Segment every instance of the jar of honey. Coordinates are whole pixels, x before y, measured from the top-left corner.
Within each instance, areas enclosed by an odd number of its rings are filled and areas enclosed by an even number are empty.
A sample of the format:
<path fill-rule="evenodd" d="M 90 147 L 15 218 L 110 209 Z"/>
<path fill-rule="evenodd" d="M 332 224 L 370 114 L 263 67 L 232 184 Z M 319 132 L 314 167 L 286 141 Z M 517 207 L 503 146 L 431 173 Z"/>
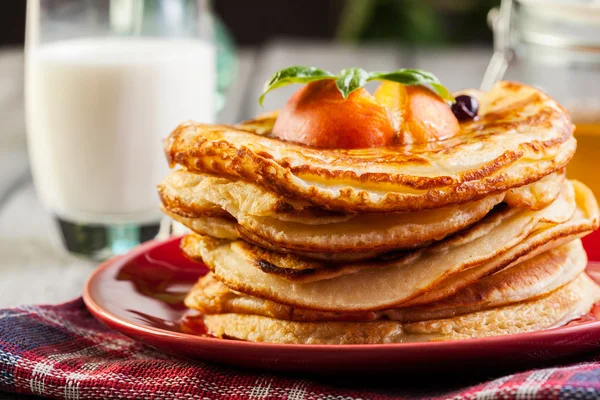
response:
<path fill-rule="evenodd" d="M 499 79 L 519 81 L 533 85 L 543 90 L 567 108 L 576 126 L 575 135 L 578 142 L 577 152 L 567 168 L 567 177 L 580 180 L 593 190 L 596 197 L 600 197 L 600 2 L 591 0 L 584 1 L 560 0 L 502 0 L 500 7 L 489 12 L 489 21 L 494 33 L 494 53 L 482 82 L 482 89 L 488 89 Z M 600 259 L 600 234 L 596 233 L 586 240 L 588 252 L 593 254 L 595 259 Z M 591 238 L 596 245 L 589 246 Z"/>

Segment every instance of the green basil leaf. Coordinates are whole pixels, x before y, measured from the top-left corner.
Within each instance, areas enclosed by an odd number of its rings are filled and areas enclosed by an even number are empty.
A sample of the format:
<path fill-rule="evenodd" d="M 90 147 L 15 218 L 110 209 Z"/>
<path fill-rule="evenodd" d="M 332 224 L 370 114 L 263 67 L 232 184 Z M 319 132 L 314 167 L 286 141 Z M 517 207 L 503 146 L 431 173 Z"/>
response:
<path fill-rule="evenodd" d="M 444 87 L 436 76 L 426 71 L 415 69 L 401 69 L 391 72 L 373 72 L 369 74 L 368 80 L 387 80 L 397 82 L 406 85 L 419 85 L 430 86 L 442 99 L 454 102 L 454 97 L 448 89 Z"/>
<path fill-rule="evenodd" d="M 451 92 L 444 86 L 440 83 L 432 83 L 434 82 L 430 83 L 432 87 L 438 94 L 442 99 L 449 101 L 453 103 L 455 102 L 455 99 Z"/>
<path fill-rule="evenodd" d="M 263 91 L 259 99 L 259 104 L 262 106 L 265 95 L 272 90 L 284 86 L 294 83 L 307 83 L 319 80 L 326 79 L 336 78 L 335 75 L 328 71 L 313 67 L 303 66 L 293 66 L 280 70 L 273 74 L 265 84 L 263 88 Z"/>
<path fill-rule="evenodd" d="M 366 84 L 369 77 L 369 73 L 361 68 L 346 68 L 341 71 L 339 76 L 336 81 L 336 85 L 339 90 L 342 94 L 343 98 L 345 99 L 354 91 L 362 87 Z"/>
<path fill-rule="evenodd" d="M 426 71 L 415 69 L 401 69 L 391 72 L 373 72 L 369 73 L 361 68 L 347 68 L 342 70 L 339 75 L 335 75 L 328 71 L 313 67 L 303 66 L 293 66 L 281 70 L 272 75 L 270 79 L 266 82 L 259 100 L 260 105 L 262 106 L 265 95 L 272 90 L 294 83 L 304 84 L 325 79 L 336 79 L 336 86 L 345 100 L 352 92 L 363 86 L 369 81 L 374 80 L 387 80 L 397 82 L 406 85 L 422 85 L 431 87 L 437 94 L 445 100 L 454 102 L 454 98 L 448 89 L 444 87 L 436 76 Z"/>
<path fill-rule="evenodd" d="M 426 71 L 415 69 L 400 69 L 390 72 L 371 72 L 369 81 L 374 79 L 383 80 L 389 80 L 401 83 L 400 80 L 406 81 L 425 82 L 435 82 L 439 83 L 439 79 L 434 75 Z"/>

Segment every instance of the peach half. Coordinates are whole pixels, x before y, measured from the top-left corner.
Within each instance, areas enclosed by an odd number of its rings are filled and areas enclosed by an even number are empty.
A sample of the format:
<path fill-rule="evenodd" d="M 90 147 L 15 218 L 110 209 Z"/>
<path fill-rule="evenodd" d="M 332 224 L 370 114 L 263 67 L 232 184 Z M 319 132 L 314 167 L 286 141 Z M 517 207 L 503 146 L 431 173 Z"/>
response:
<path fill-rule="evenodd" d="M 277 138 L 319 148 L 344 149 L 379 147 L 397 144 L 422 143 L 450 138 L 459 132 L 459 123 L 448 105 L 432 91 L 423 86 L 408 86 L 385 80 L 372 96 L 365 88 L 359 88 L 344 99 L 338 89 L 333 78 L 309 83 L 293 94 L 276 119 L 272 132 Z"/>

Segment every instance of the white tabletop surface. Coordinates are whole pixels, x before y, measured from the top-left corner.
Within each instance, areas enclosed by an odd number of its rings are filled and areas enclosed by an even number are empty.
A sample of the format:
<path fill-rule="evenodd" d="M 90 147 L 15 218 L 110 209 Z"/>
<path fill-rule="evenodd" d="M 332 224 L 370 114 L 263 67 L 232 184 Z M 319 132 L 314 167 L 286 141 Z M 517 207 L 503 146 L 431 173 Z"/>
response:
<path fill-rule="evenodd" d="M 20 49 L 0 50 L 0 308 L 23 304 L 63 302 L 79 296 L 85 280 L 96 264 L 67 254 L 62 248 L 55 223 L 37 199 L 28 168 L 23 103 L 23 55 Z M 273 92 L 266 98 L 264 110 L 259 108 L 257 99 L 264 81 L 275 70 L 293 64 L 313 65 L 334 71 L 350 66 L 360 66 L 369 70 L 388 70 L 403 67 L 420 67 L 434 72 L 452 90 L 478 86 L 492 51 L 483 49 L 420 50 L 416 51 L 386 46 L 356 47 L 318 43 L 288 42 L 272 42 L 257 50 L 240 51 L 238 80 L 229 90 L 227 105 L 220 119 L 226 123 L 242 120 L 268 109 L 282 105 L 294 88 L 285 88 Z"/>

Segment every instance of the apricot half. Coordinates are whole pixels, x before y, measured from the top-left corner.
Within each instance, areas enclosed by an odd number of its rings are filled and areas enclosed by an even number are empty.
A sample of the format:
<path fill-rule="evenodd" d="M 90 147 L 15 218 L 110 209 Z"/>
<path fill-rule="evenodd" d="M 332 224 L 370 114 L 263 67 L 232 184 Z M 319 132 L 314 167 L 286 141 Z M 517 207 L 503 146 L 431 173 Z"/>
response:
<path fill-rule="evenodd" d="M 376 90 L 374 96 L 388 111 L 391 122 L 398 133 L 397 144 L 422 143 L 447 139 L 456 135 L 460 129 L 458 121 L 451 109 L 439 96 L 426 87 L 418 85 L 408 86 L 398 83 L 385 80 Z"/>
<path fill-rule="evenodd" d="M 312 147 L 346 149 L 376 147 L 391 145 L 397 133 L 388 116 L 388 111 L 365 88 L 359 88 L 344 99 L 335 84 L 335 80 L 328 79 L 309 83 L 293 94 L 285 106 L 280 112 L 277 118 L 272 131 L 275 136 L 281 139 L 301 143 Z"/>

